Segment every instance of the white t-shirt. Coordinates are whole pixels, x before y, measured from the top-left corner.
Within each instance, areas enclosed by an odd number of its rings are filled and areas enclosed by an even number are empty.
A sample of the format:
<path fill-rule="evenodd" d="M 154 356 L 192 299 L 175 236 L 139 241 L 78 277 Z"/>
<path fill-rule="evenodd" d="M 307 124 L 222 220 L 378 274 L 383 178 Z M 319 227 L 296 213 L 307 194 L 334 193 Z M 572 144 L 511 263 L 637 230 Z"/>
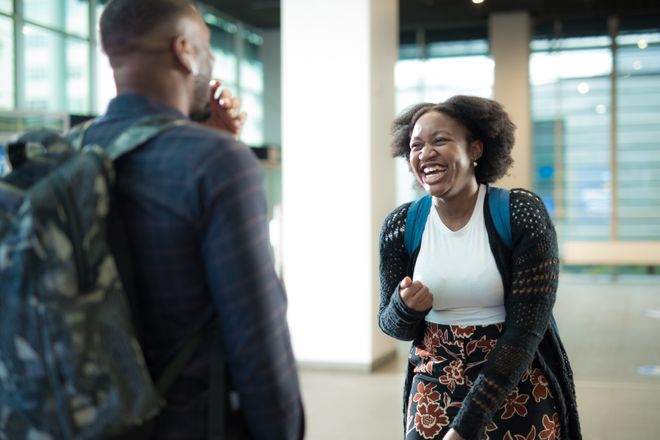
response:
<path fill-rule="evenodd" d="M 419 280 L 428 287 L 434 298 L 433 308 L 426 316 L 427 321 L 448 325 L 486 325 L 504 322 L 505 316 L 503 283 L 490 248 L 484 218 L 483 206 L 486 193 L 486 185 L 480 185 L 477 201 L 470 219 L 466 225 L 457 231 L 452 231 L 445 226 L 435 208 L 431 207 L 422 238 L 421 246 L 414 270 L 414 280 Z"/>

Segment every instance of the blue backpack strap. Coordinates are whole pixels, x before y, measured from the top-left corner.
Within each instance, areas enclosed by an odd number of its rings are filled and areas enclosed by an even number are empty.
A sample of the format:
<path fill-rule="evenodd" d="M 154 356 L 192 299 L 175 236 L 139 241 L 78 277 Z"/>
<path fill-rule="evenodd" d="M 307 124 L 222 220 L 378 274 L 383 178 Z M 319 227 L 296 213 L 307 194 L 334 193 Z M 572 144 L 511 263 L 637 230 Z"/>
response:
<path fill-rule="evenodd" d="M 510 191 L 506 189 L 490 186 L 488 188 L 488 200 L 491 217 L 498 233 L 509 249 L 512 249 L 512 241 L 510 215 Z M 559 335 L 559 331 L 557 323 L 553 314 L 550 315 L 550 323 L 557 335 Z"/>
<path fill-rule="evenodd" d="M 404 245 L 409 256 L 411 256 L 420 244 L 428 215 L 431 205 L 431 196 L 426 195 L 411 204 L 408 210 L 406 221 L 406 225 L 404 233 Z"/>
<path fill-rule="evenodd" d="M 491 217 L 498 233 L 509 249 L 512 249 L 512 239 L 510 217 L 510 207 L 509 203 L 510 199 L 510 192 L 506 189 L 492 186 L 488 186 L 488 200 Z"/>
<path fill-rule="evenodd" d="M 406 226 L 404 237 L 404 244 L 408 255 L 412 255 L 416 248 L 420 245 L 423 232 L 431 205 L 431 196 L 426 195 L 411 204 L 407 213 Z M 510 224 L 509 191 L 505 189 L 491 186 L 488 187 L 488 199 L 491 216 L 497 231 L 500 236 L 504 241 L 509 249 L 512 247 L 511 229 Z"/>

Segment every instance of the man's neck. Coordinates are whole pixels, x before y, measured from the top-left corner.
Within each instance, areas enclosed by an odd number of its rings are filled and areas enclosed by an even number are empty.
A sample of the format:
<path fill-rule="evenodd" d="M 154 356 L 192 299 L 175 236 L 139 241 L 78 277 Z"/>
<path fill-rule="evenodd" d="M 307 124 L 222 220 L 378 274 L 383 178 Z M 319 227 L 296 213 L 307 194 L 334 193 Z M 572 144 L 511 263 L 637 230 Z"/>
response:
<path fill-rule="evenodd" d="M 174 108 L 185 115 L 189 115 L 189 103 L 187 99 L 183 84 L 165 75 L 154 75 L 152 78 L 145 75 L 139 75 L 134 72 L 129 72 L 125 70 L 117 69 L 115 72 L 115 81 L 118 95 L 134 94 L 143 96 L 153 102 Z"/>

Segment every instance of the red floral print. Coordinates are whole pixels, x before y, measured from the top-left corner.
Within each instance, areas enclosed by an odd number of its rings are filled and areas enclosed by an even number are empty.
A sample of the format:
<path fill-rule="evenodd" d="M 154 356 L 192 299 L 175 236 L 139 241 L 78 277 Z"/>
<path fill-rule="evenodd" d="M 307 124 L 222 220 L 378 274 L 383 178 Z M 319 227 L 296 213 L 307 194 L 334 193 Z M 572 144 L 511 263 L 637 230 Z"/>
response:
<path fill-rule="evenodd" d="M 515 435 L 515 440 L 536 440 L 536 427 L 534 426 L 533 425 L 530 431 L 526 436 L 518 434 Z"/>
<path fill-rule="evenodd" d="M 555 440 L 559 438 L 558 435 L 559 433 L 557 429 L 558 425 L 558 415 L 555 413 L 552 420 L 546 415 L 543 416 L 542 422 L 545 429 L 539 433 L 539 438 L 543 440 Z"/>
<path fill-rule="evenodd" d="M 442 401 L 444 405 L 445 410 L 448 408 L 452 407 L 456 407 L 460 408 L 462 405 L 462 401 L 453 401 L 448 393 L 443 393 L 443 397 Z"/>
<path fill-rule="evenodd" d="M 426 348 L 425 346 L 416 346 L 414 355 L 423 358 L 428 358 L 431 354 Z"/>
<path fill-rule="evenodd" d="M 555 427 L 555 435 L 556 439 L 560 439 L 561 437 L 561 426 L 558 413 L 554 413 L 553 416 L 553 420 Z"/>
<path fill-rule="evenodd" d="M 485 431 L 484 440 L 491 440 L 489 435 L 488 433 L 492 431 L 496 431 L 498 428 L 498 426 L 493 422 L 491 422 L 486 426 Z"/>
<path fill-rule="evenodd" d="M 464 384 L 464 376 L 462 372 L 462 364 L 458 361 L 451 361 L 450 365 L 443 368 L 443 372 L 447 373 L 439 378 L 440 383 L 447 386 L 450 391 L 454 392 L 456 384 L 460 385 Z"/>
<path fill-rule="evenodd" d="M 415 415 L 415 430 L 425 439 L 432 439 L 441 431 L 443 427 L 449 425 L 449 419 L 446 415 L 445 411 L 438 403 L 430 403 L 426 405 L 418 405 L 416 414 Z"/>
<path fill-rule="evenodd" d="M 466 350 L 468 355 L 472 354 L 477 348 L 481 349 L 483 353 L 488 353 L 494 348 L 496 344 L 496 340 L 492 339 L 487 339 L 484 335 L 480 339 L 471 341 L 467 343 Z"/>
<path fill-rule="evenodd" d="M 455 325 L 451 325 L 450 327 L 455 337 L 460 338 L 467 338 L 471 337 L 474 333 L 475 329 L 475 326 L 471 325 L 465 326 Z"/>
<path fill-rule="evenodd" d="M 521 377 L 520 383 L 521 382 L 527 382 L 531 381 L 532 373 L 532 368 L 531 366 L 526 369 Z"/>
<path fill-rule="evenodd" d="M 425 405 L 431 403 L 438 402 L 441 396 L 439 392 L 435 391 L 436 385 L 432 383 L 425 384 L 420 381 L 417 386 L 417 391 L 413 397 L 413 401 L 420 405 Z"/>
<path fill-rule="evenodd" d="M 447 361 L 447 359 L 433 353 L 427 353 L 423 351 L 421 355 L 416 351 L 418 350 L 416 347 L 415 356 L 419 356 L 419 362 L 415 368 L 415 373 L 429 374 L 428 375 L 433 377 L 433 367 L 438 364 L 441 364 Z"/>
<path fill-rule="evenodd" d="M 490 352 L 493 348 L 494 350 L 497 341 L 494 339 L 487 339 L 486 336 L 481 336 L 483 337 L 479 339 L 476 344 L 477 347 L 482 349 L 485 353 Z"/>
<path fill-rule="evenodd" d="M 529 399 L 529 396 L 525 394 L 519 394 L 517 386 L 509 395 L 504 405 L 505 410 L 501 418 L 504 420 L 511 418 L 514 414 L 518 414 L 520 416 L 525 417 L 528 413 L 527 409 L 525 405 Z"/>
<path fill-rule="evenodd" d="M 425 374 L 432 375 L 432 372 L 433 362 L 431 361 L 424 362 L 421 358 L 419 364 L 414 370 L 415 373 L 420 373 Z M 429 359 L 427 358 L 422 358 L 425 359 Z"/>
<path fill-rule="evenodd" d="M 549 386 L 547 379 L 543 373 L 539 368 L 535 368 L 532 374 L 531 378 L 531 382 L 534 386 L 532 393 L 534 398 L 537 403 L 546 398 L 550 395 Z"/>
<path fill-rule="evenodd" d="M 461 409 L 464 393 L 470 390 L 497 343 L 502 326 L 445 326 L 428 323 L 424 339 L 409 352 L 414 373 L 424 375 L 413 382 L 413 387 L 410 391 L 406 416 L 406 440 L 440 440 L 448 428 L 457 409 Z M 526 368 L 517 387 L 511 392 L 493 420 L 485 428 L 480 440 L 559 440 L 561 427 L 548 379 L 539 364 L 535 362 Z M 437 381 L 424 379 L 427 376 L 435 377 Z"/>
<path fill-rule="evenodd" d="M 422 344 L 422 345 L 426 351 L 433 352 L 435 348 L 439 347 L 441 342 L 442 336 L 439 330 L 429 331 L 425 332 L 424 338 Z"/>

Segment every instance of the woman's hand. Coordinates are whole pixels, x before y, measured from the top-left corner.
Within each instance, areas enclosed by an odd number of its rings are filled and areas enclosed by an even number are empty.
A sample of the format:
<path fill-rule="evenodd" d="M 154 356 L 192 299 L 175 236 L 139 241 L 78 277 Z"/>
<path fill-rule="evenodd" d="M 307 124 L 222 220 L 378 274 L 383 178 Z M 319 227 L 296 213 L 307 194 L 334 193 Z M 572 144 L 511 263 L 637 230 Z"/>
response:
<path fill-rule="evenodd" d="M 202 122 L 203 125 L 230 133 L 237 139 L 239 136 L 247 116 L 245 112 L 240 112 L 240 98 L 234 97 L 228 89 L 223 89 L 218 97 L 216 97 L 217 90 L 221 87 L 221 80 L 213 80 L 210 85 L 211 91 L 210 114 L 209 118 Z"/>
<path fill-rule="evenodd" d="M 447 434 L 443 437 L 443 440 L 464 440 L 452 427 Z"/>
<path fill-rule="evenodd" d="M 433 295 L 429 292 L 428 288 L 419 281 L 412 281 L 410 277 L 406 276 L 400 283 L 400 294 L 401 298 L 407 307 L 419 312 L 424 312 L 430 310 L 433 304 Z"/>

